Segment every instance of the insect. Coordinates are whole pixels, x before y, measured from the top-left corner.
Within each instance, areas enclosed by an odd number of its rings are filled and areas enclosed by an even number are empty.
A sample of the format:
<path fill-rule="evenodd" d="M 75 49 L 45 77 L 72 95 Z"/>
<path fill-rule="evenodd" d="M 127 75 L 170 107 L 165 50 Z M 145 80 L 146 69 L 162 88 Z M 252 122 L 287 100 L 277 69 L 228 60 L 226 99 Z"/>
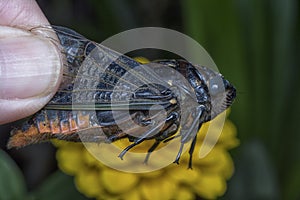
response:
<path fill-rule="evenodd" d="M 19 127 L 12 130 L 10 139 L 8 143 L 8 148 L 21 147 L 55 138 L 57 139 L 78 142 L 104 142 L 109 143 L 126 138 L 132 143 L 119 154 L 121 160 L 128 151 L 146 140 L 154 140 L 153 144 L 148 150 L 145 162 L 147 162 L 151 153 L 158 147 L 161 142 L 167 142 L 179 136 L 181 144 L 174 162 L 178 163 L 185 144 L 191 141 L 189 167 L 192 168 L 192 156 L 196 143 L 197 132 L 203 123 L 211 120 L 231 105 L 236 95 L 236 89 L 222 75 L 208 68 L 194 65 L 184 60 L 162 60 L 143 65 L 128 57 L 87 39 L 74 31 L 64 27 L 54 26 L 48 31 L 55 31 L 60 41 L 56 41 L 66 58 L 63 80 L 58 91 L 46 106 Z M 179 126 L 181 129 L 178 134 Z"/>

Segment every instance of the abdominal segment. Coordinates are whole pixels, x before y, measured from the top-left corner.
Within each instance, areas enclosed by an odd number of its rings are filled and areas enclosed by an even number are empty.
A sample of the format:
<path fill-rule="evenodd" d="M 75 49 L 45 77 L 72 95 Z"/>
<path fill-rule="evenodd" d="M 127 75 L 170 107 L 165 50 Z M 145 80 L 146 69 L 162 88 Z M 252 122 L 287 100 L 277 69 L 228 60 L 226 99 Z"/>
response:
<path fill-rule="evenodd" d="M 81 141 L 77 131 L 82 131 L 90 129 L 102 128 L 99 124 L 93 122 L 93 113 L 90 111 L 85 111 L 51 110 L 42 110 L 36 114 L 29 120 L 22 124 L 20 128 L 12 130 L 10 139 L 8 144 L 8 148 L 18 147 L 22 147 L 31 144 L 43 142 L 53 138 L 70 141 L 79 142 Z M 96 137 L 100 140 L 106 138 L 103 136 L 101 137 Z"/>
<path fill-rule="evenodd" d="M 123 138 L 142 137 L 144 133 L 146 133 L 153 129 L 157 129 L 157 124 L 153 124 L 152 121 L 161 120 L 159 113 L 151 117 L 149 117 L 144 111 L 137 111 L 130 113 L 126 111 L 83 111 L 61 110 L 41 110 L 28 120 L 24 122 L 20 128 L 16 128 L 12 130 L 10 139 L 8 143 L 8 148 L 21 147 L 50 140 L 51 139 L 56 139 L 75 142 L 110 143 Z M 168 127 L 166 125 L 162 127 L 162 131 Z"/>

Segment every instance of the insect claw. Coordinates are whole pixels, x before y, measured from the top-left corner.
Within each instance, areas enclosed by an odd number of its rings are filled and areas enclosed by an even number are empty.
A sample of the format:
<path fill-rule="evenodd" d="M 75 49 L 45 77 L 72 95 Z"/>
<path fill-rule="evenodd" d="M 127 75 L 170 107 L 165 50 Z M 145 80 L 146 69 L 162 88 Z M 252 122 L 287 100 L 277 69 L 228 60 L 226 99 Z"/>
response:
<path fill-rule="evenodd" d="M 192 156 L 190 155 L 188 167 L 188 169 L 192 169 Z"/>
<path fill-rule="evenodd" d="M 151 153 L 153 152 L 151 151 L 150 153 L 149 150 L 143 162 L 143 164 L 148 165 L 148 161 Z"/>
<path fill-rule="evenodd" d="M 125 155 L 130 148 L 128 148 L 128 147 L 124 149 L 118 156 L 122 161 L 124 156 Z"/>
<path fill-rule="evenodd" d="M 175 161 L 172 163 L 176 163 L 179 164 L 179 162 L 182 152 L 184 145 L 184 143 L 181 143 L 180 148 L 176 157 Z"/>
<path fill-rule="evenodd" d="M 124 156 L 126 152 L 122 151 L 118 156 L 121 160 L 123 160 L 123 156 Z"/>
<path fill-rule="evenodd" d="M 147 155 L 144 161 L 143 162 L 144 165 L 148 165 L 149 156 Z"/>
<path fill-rule="evenodd" d="M 175 159 L 175 161 L 173 161 L 173 163 L 179 165 L 179 159 Z"/>
<path fill-rule="evenodd" d="M 130 145 L 125 148 L 118 156 L 122 161 L 124 156 L 131 148 L 132 148 L 139 144 L 145 140 L 145 138 L 141 138 L 139 139 Z"/>

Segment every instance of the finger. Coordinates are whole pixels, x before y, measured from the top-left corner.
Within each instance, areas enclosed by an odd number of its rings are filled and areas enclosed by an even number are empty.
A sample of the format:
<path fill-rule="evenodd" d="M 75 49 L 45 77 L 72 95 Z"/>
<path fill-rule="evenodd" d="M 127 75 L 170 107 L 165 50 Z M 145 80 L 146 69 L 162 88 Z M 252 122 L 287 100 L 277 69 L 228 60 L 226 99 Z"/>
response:
<path fill-rule="evenodd" d="M 61 56 L 54 45 L 46 39 L 19 29 L 14 29 L 7 27 L 0 27 L 0 116 L 0 124 L 9 122 L 23 118 L 36 112 L 40 109 L 51 99 L 58 87 L 61 77 Z M 33 27 L 50 24 L 37 4 L 35 0 L 0 0 L 0 25 L 16 27 L 27 30 Z M 56 38 L 55 34 L 50 37 Z"/>
<path fill-rule="evenodd" d="M 30 32 L 19 29 L 8 27 L 0 27 L 0 108 L 0 124 L 9 122 L 26 117 L 38 111 L 49 101 L 56 91 L 60 81 L 61 73 L 61 61 L 60 54 L 57 48 L 50 40 L 38 35 L 33 34 Z"/>
<path fill-rule="evenodd" d="M 0 25 L 3 25 L 17 27 L 19 26 L 24 27 L 24 26 L 33 27 L 41 25 L 48 25 L 49 23 L 48 21 L 41 10 L 35 0 L 1 0 L 0 3 Z"/>

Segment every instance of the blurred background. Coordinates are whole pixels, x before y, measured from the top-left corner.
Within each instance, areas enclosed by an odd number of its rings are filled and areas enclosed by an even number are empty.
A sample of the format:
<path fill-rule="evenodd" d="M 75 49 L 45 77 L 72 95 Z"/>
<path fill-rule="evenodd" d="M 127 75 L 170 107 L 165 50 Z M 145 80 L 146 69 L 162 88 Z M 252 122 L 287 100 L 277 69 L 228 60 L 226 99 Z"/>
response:
<path fill-rule="evenodd" d="M 188 35 L 197 41 L 206 49 L 214 60 L 222 74 L 236 86 L 238 92 L 236 100 L 231 110 L 230 118 L 236 126 L 241 143 L 239 147 L 231 151 L 235 165 L 235 174 L 228 183 L 227 193 L 220 199 L 300 199 L 300 133 L 299 129 L 300 97 L 300 45 L 299 0 L 293 0 L 212 0 L 208 1 L 186 0 L 99 0 L 37 0 L 51 24 L 66 26 L 75 30 L 90 39 L 100 42 L 113 35 L 129 29 L 147 26 L 163 27 L 173 29 Z M 2 178 L 12 176 L 24 176 L 28 192 L 41 192 L 46 190 L 50 193 L 64 191 L 64 198 L 86 199 L 75 190 L 72 177 L 56 172 L 55 148 L 50 144 L 43 144 L 35 145 L 19 150 L 6 150 L 5 146 L 12 124 L 1 126 L 0 142 L 1 148 L 7 152 L 21 170 L 22 175 L 17 171 L 13 174 L 1 174 Z M 2 155 L 1 159 L 9 159 Z M 61 189 L 57 186 L 66 186 Z"/>

